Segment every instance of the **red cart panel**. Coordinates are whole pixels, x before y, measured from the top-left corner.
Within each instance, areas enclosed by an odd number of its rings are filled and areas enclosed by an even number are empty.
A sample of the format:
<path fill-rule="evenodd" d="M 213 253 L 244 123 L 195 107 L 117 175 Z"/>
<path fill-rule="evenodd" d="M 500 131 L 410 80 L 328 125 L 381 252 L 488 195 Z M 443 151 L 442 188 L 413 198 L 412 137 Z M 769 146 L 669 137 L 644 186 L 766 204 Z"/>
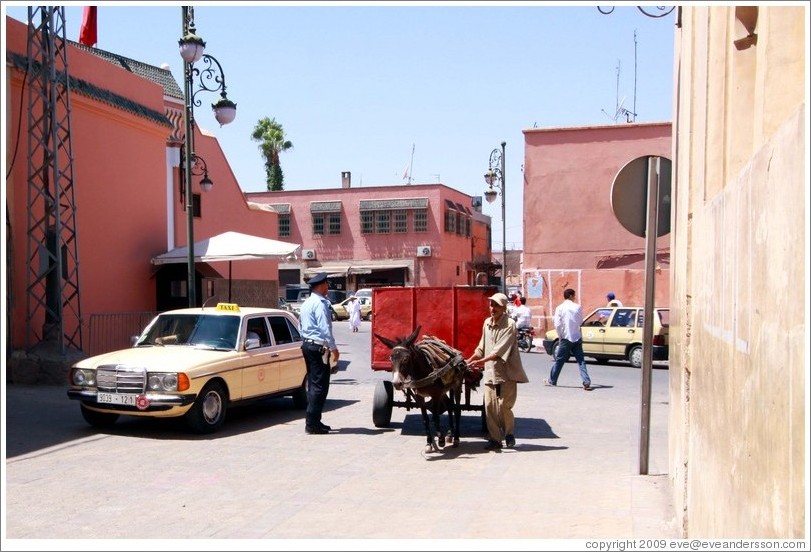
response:
<path fill-rule="evenodd" d="M 391 339 L 408 336 L 417 326 L 422 326 L 418 338 L 427 334 L 440 338 L 461 352 L 466 359 L 471 355 L 479 341 L 484 320 L 489 316 L 488 298 L 499 290 L 495 286 L 417 287 L 413 288 L 395 287 L 373 288 L 371 366 L 373 370 L 391 370 L 390 349 L 378 339 L 374 337 L 375 333 Z"/>

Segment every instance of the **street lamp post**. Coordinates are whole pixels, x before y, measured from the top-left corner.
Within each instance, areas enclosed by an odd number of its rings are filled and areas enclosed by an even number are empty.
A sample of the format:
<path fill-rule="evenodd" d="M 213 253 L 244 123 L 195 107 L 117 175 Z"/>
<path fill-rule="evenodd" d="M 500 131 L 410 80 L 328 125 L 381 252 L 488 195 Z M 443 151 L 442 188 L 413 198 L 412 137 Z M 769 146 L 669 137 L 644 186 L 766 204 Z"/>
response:
<path fill-rule="evenodd" d="M 193 224 L 192 167 L 198 164 L 198 157 L 194 151 L 194 106 L 201 106 L 201 101 L 194 98 L 197 93 L 203 90 L 213 92 L 221 91 L 221 98 L 211 106 L 221 126 L 233 121 L 236 114 L 236 104 L 227 99 L 224 73 L 218 61 L 214 57 L 204 53 L 206 44 L 196 33 L 194 21 L 194 7 L 182 5 L 182 38 L 178 41 L 180 54 L 184 61 L 184 116 L 185 128 L 183 168 L 187 230 L 188 265 L 187 290 L 190 308 L 197 304 Z M 212 186 L 206 171 L 205 176 L 200 185 L 207 192 Z M 193 65 L 201 59 L 205 65 L 202 70 Z M 198 88 L 194 90 L 194 77 L 199 77 Z"/>
<path fill-rule="evenodd" d="M 488 203 L 492 203 L 495 200 L 498 193 L 496 189 L 500 191 L 501 199 L 501 210 L 503 241 L 502 254 L 502 291 L 506 296 L 507 292 L 507 284 L 506 279 L 507 273 L 506 240 L 505 197 L 505 152 L 506 142 L 502 142 L 500 151 L 498 148 L 493 149 L 490 155 L 488 171 L 484 175 L 485 180 L 488 185 L 488 189 L 483 193 Z"/>

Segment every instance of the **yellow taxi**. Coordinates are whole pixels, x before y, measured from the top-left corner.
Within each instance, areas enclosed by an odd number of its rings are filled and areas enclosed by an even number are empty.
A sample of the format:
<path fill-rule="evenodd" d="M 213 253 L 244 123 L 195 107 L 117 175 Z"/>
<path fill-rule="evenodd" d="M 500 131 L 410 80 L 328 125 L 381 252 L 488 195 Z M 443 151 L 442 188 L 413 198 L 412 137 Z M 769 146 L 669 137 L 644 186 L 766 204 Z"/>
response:
<path fill-rule="evenodd" d="M 609 360 L 627 360 L 634 368 L 642 367 L 642 355 L 644 307 L 624 307 L 603 307 L 596 309 L 587 316 L 581 326 L 584 356 L 596 359 L 598 363 L 605 363 Z M 669 308 L 654 308 L 654 322 L 652 338 L 652 360 L 668 360 L 669 354 L 668 336 L 669 332 Z M 556 329 L 548 330 L 542 342 L 545 351 L 554 358 L 556 356 L 559 339 Z"/>
<path fill-rule="evenodd" d="M 349 319 L 348 305 L 351 300 L 352 299 L 348 298 L 338 303 L 332 303 L 332 320 L 345 320 Z M 371 320 L 372 312 L 372 303 L 371 298 L 361 297 L 354 300 L 359 301 L 361 305 L 361 318 L 364 320 Z"/>
<path fill-rule="evenodd" d="M 90 357 L 76 363 L 70 368 L 68 398 L 80 401 L 81 414 L 90 425 L 100 427 L 112 425 L 121 415 L 160 417 L 183 417 L 193 431 L 199 433 L 212 433 L 222 428 L 229 407 L 258 399 L 276 396 L 291 396 L 297 408 L 306 408 L 306 366 L 301 349 L 301 337 L 296 315 L 286 310 L 238 306 L 231 303 L 221 303 L 214 307 L 177 309 L 161 313 L 135 338 L 133 347 Z"/>

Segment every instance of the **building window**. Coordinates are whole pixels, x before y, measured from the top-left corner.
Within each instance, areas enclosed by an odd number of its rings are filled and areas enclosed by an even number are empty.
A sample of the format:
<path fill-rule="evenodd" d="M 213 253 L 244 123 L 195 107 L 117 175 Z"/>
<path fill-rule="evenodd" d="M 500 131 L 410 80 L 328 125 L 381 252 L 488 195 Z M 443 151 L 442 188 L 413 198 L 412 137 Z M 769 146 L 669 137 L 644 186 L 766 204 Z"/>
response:
<path fill-rule="evenodd" d="M 313 230 L 313 235 L 324 235 L 324 214 L 312 214 Z"/>
<path fill-rule="evenodd" d="M 335 213 L 329 213 L 329 234 L 336 235 L 341 233 L 341 212 Z"/>
<path fill-rule="evenodd" d="M 445 231 L 451 233 L 456 233 L 456 225 L 457 213 L 454 211 L 449 209 L 445 211 Z"/>
<path fill-rule="evenodd" d="M 427 232 L 428 226 L 428 218 L 426 209 L 416 209 L 413 211 L 414 221 L 414 232 Z"/>
<path fill-rule="evenodd" d="M 192 194 L 192 209 L 193 217 L 201 218 L 201 198 L 200 194 Z"/>
<path fill-rule="evenodd" d="M 467 218 L 464 213 L 459 212 L 457 220 L 456 233 L 459 235 L 465 235 L 465 224 Z"/>
<path fill-rule="evenodd" d="M 373 232 L 373 211 L 360 211 L 361 223 L 361 234 L 368 234 Z"/>
<path fill-rule="evenodd" d="M 375 229 L 377 233 L 390 233 L 391 229 L 390 227 L 391 211 L 378 211 L 375 213 L 376 225 Z"/>
<path fill-rule="evenodd" d="M 278 233 L 280 237 L 290 237 L 290 214 L 279 214 L 278 217 Z"/>
<path fill-rule="evenodd" d="M 407 220 L 407 211 L 403 209 L 400 209 L 393 211 L 394 219 L 394 233 L 405 233 L 408 231 Z"/>

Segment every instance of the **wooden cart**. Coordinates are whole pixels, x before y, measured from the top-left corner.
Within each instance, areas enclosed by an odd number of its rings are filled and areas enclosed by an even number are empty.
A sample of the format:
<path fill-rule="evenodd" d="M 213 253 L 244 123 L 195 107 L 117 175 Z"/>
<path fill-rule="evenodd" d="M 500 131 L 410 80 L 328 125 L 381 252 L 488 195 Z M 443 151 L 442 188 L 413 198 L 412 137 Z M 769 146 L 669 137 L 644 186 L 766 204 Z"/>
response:
<path fill-rule="evenodd" d="M 373 334 L 378 334 L 391 339 L 408 336 L 417 326 L 422 326 L 418 339 L 425 335 L 435 336 L 461 352 L 464 358 L 468 358 L 474 351 L 480 339 L 484 320 L 489 316 L 488 298 L 499 290 L 493 286 L 456 286 L 452 287 L 386 287 L 373 289 L 371 363 L 372 370 L 391 371 L 390 349 Z M 389 427 L 393 407 L 416 408 L 416 404 L 408 391 L 403 400 L 395 400 L 393 386 L 391 380 L 382 380 L 377 383 L 374 393 L 372 418 L 375 427 Z M 461 410 L 481 412 L 483 430 L 485 419 L 482 394 L 478 395 L 478 404 L 471 404 L 472 388 L 466 383 L 464 389 L 464 401 Z"/>

